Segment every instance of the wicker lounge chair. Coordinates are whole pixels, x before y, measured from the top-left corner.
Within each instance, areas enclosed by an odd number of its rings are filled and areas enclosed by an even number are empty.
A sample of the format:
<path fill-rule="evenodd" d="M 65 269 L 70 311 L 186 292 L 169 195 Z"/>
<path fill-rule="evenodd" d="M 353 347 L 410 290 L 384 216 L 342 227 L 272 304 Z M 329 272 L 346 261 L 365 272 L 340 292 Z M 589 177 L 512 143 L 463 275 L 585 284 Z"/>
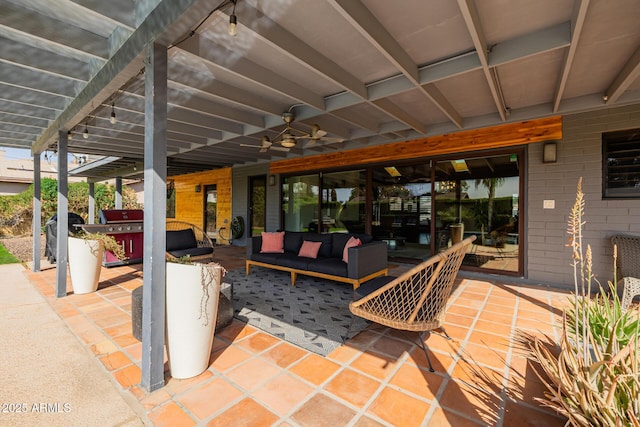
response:
<path fill-rule="evenodd" d="M 166 253 L 168 259 L 174 259 L 183 257 L 188 255 L 191 260 L 203 260 L 210 259 L 213 255 L 214 249 L 212 241 L 200 227 L 190 223 L 179 221 L 168 221 L 166 224 L 167 239 L 166 246 L 167 244 Z"/>
<path fill-rule="evenodd" d="M 379 324 L 399 330 L 420 332 L 418 343 L 425 353 L 431 372 L 433 370 L 425 342 L 431 330 L 440 329 L 446 334 L 442 327 L 446 306 L 453 284 L 469 245 L 475 240 L 476 236 L 471 236 L 423 262 L 398 277 L 384 276 L 373 279 L 356 289 L 354 298 L 349 307 L 353 314 Z"/>
<path fill-rule="evenodd" d="M 640 295 L 640 236 L 620 235 L 612 236 L 612 240 L 613 245 L 617 246 L 617 278 L 623 278 L 623 285 L 622 308 L 626 310 L 631 304 L 633 299 L 636 295 Z"/>

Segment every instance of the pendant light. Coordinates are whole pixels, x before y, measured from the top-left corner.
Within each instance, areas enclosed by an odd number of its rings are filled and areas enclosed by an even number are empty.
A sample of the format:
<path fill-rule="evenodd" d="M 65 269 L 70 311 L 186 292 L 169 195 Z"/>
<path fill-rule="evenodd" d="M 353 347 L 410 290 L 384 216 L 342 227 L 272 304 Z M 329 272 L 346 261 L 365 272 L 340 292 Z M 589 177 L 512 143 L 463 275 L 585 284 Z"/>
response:
<path fill-rule="evenodd" d="M 232 13 L 230 16 L 228 31 L 229 35 L 235 37 L 237 33 L 237 18 L 235 14 L 235 9 L 237 0 L 230 0 L 233 5 L 233 8 Z"/>
<path fill-rule="evenodd" d="M 110 117 L 110 123 L 112 124 L 116 124 L 117 122 L 117 120 L 115 112 L 115 107 L 113 102 L 112 105 L 112 109 Z"/>

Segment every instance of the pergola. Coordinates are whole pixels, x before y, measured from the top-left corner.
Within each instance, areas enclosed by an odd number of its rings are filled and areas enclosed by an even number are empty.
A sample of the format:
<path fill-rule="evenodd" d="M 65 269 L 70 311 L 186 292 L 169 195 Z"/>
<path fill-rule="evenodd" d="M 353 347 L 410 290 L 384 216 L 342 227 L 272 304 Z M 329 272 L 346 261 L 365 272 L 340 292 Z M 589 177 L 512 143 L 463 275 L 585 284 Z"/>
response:
<path fill-rule="evenodd" d="M 58 0 L 2 0 L 0 4 L 0 146 L 32 149 L 35 165 L 34 218 L 40 218 L 39 185 L 40 153 L 57 150 L 59 162 L 59 217 L 67 216 L 67 152 L 100 155 L 101 159 L 74 172 L 93 181 L 113 177 L 139 177 L 145 181 L 143 386 L 152 390 L 163 385 L 165 201 L 166 176 L 380 145 L 507 123 L 621 105 L 640 104 L 640 8 L 635 0 L 605 1 L 591 0 L 448 1 L 318 0 L 138 0 Z M 282 147 L 283 113 L 292 113 L 295 140 L 294 147 Z M 66 295 L 66 256 L 58 256 L 57 295 Z M 314 141 L 309 137 L 317 134 L 315 125 L 333 139 Z M 58 236 L 67 235 L 66 221 L 58 221 Z M 237 22 L 237 36 L 228 34 L 232 16 Z M 58 239 L 58 254 L 66 254 L 66 239 Z M 34 221 L 34 237 L 41 226 Z"/>

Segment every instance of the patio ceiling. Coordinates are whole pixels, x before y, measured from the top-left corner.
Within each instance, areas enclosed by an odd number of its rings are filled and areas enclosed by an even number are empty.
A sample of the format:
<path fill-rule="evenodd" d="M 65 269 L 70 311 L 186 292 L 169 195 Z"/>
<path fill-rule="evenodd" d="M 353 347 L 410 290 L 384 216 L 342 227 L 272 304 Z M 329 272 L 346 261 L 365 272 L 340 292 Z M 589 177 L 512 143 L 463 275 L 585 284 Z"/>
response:
<path fill-rule="evenodd" d="M 70 130 L 69 152 L 105 156 L 99 167 L 75 171 L 80 176 L 140 176 L 143 157 L 144 125 L 144 46 L 153 40 L 168 46 L 168 175 L 362 147 L 559 114 L 640 102 L 640 10 L 637 0 L 480 0 L 392 0 L 237 0 L 238 33 L 234 38 L 227 33 L 232 4 L 227 0 L 55 0 L 0 0 L 0 146 L 32 149 L 34 153 L 55 149 L 59 129 Z M 314 123 L 341 143 L 311 143 L 300 138 L 290 151 L 258 149 L 264 134 L 273 139 L 284 129 L 283 112 L 295 113 L 294 127 L 308 133 Z M 112 107 L 118 122 L 110 123 Z"/>

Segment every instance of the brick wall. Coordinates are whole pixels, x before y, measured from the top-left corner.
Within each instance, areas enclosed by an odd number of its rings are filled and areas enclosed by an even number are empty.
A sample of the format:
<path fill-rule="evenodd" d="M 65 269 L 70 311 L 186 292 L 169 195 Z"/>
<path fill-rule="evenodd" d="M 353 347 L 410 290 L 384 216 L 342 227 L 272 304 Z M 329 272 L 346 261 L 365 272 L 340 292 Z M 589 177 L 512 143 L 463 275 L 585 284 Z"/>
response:
<path fill-rule="evenodd" d="M 570 211 L 574 201 L 577 182 L 582 176 L 586 207 L 583 243 L 591 245 L 594 259 L 593 271 L 603 285 L 613 278 L 612 250 L 609 238 L 616 233 L 640 234 L 640 200 L 602 200 L 602 151 L 601 133 L 640 127 L 640 106 L 636 105 L 563 116 L 563 140 L 558 142 L 557 164 L 542 164 L 542 144 L 533 144 L 528 147 L 527 210 L 527 241 L 525 266 L 527 279 L 535 281 L 573 285 L 570 249 L 564 245 L 568 242 L 567 225 Z M 543 200 L 555 200 L 555 209 L 543 209 Z"/>

